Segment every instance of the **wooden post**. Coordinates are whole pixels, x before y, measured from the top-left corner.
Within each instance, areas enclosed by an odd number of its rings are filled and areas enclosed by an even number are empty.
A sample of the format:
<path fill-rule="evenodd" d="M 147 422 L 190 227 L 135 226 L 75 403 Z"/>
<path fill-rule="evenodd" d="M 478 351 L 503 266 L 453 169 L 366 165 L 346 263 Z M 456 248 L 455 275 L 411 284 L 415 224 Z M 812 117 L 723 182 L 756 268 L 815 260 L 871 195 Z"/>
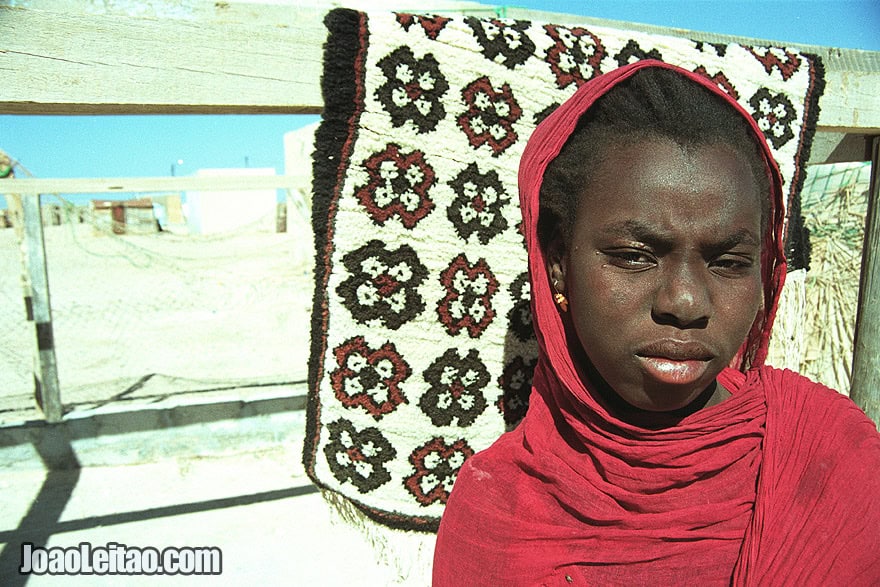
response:
<path fill-rule="evenodd" d="M 36 334 L 37 363 L 35 367 L 35 376 L 36 396 L 48 423 L 60 422 L 63 414 L 57 370 L 50 302 L 48 277 L 43 227 L 40 205 L 40 196 L 36 194 L 22 194 L 25 245 L 27 253 L 26 257 L 32 292 L 33 316 Z"/>
<path fill-rule="evenodd" d="M 851 397 L 876 424 L 880 425 L 880 136 L 874 137 L 871 150 L 872 166 L 862 259 L 862 263 L 854 349 Z"/>

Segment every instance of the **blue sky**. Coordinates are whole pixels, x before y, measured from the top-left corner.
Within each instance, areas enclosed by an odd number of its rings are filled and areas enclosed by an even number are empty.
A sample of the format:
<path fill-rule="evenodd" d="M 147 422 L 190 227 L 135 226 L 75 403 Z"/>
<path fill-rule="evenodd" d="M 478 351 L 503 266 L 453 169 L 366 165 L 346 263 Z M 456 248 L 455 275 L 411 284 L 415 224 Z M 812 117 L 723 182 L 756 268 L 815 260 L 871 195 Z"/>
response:
<path fill-rule="evenodd" d="M 204 167 L 273 167 L 283 174 L 283 133 L 317 120 L 316 116 L 275 115 L 91 116 L 22 116 L 0 115 L 0 147 L 17 159 L 36 176 L 44 178 L 158 176 L 169 175 L 173 164 L 176 175 L 189 175 Z M 674 1 L 670 0 L 520 0 L 509 5 L 702 31 L 708 31 L 787 42 L 880 51 L 880 3 L 875 0 L 729 0 L 722 2 L 707 0 Z"/>

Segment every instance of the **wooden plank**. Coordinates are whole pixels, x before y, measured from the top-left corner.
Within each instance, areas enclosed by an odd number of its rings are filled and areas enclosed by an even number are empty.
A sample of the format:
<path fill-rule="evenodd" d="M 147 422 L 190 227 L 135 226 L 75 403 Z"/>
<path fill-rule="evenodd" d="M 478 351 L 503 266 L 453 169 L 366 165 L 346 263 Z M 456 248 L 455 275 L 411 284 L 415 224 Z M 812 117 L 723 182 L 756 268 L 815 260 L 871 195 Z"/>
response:
<path fill-rule="evenodd" d="M 323 21 L 326 7 L 227 2 L 147 3 L 147 16 L 114 11 L 88 2 L 89 13 L 72 9 L 70 3 L 30 1 L 21 6 L 0 6 L 0 70 L 19 75 L 5 75 L 0 91 L 0 113 L 27 114 L 142 113 L 316 113 L 322 110 L 320 87 L 322 47 L 326 37 Z M 797 45 L 799 49 L 819 54 L 825 62 L 827 85 L 820 107 L 819 129 L 842 133 L 880 135 L 880 52 L 875 52 Z M 786 44 L 777 42 L 520 9 L 505 8 L 507 17 L 575 24 L 613 26 L 715 42 L 738 42 L 750 44 Z M 481 9 L 471 6 L 456 10 L 485 16 L 497 10 L 492 5 Z M 66 11 L 44 9 L 61 5 Z"/>
<path fill-rule="evenodd" d="M 20 194 L 130 193 L 135 192 L 215 191 L 229 191 L 302 188 L 309 185 L 310 179 L 306 176 L 282 175 L 270 176 L 244 175 L 242 176 L 161 177 L 109 178 L 63 178 L 53 179 L 17 178 L 14 182 L 0 183 L 0 189 L 6 188 Z"/>
<path fill-rule="evenodd" d="M 0 72 L 5 72 L 0 94 L 0 112 L 13 114 L 158 113 L 319 113 L 322 107 L 319 86 L 325 30 L 322 22 L 323 10 L 302 8 L 290 9 L 286 18 L 273 23 L 207 22 L 170 18 L 154 18 L 35 10 L 0 5 Z"/>
<path fill-rule="evenodd" d="M 870 152 L 871 136 L 819 131 L 814 135 L 809 163 L 834 163 L 860 161 L 870 161 Z"/>
<path fill-rule="evenodd" d="M 862 267 L 854 348 L 852 382 L 850 396 L 876 424 L 880 425 L 880 136 L 873 140 L 872 169 L 862 262 Z"/>
<path fill-rule="evenodd" d="M 31 285 L 33 309 L 33 319 L 36 335 L 35 391 L 47 421 L 52 423 L 61 421 L 63 413 L 54 344 L 54 338 L 49 295 L 49 287 L 42 220 L 39 197 L 25 197 L 22 202 L 24 220 L 27 267 Z"/>

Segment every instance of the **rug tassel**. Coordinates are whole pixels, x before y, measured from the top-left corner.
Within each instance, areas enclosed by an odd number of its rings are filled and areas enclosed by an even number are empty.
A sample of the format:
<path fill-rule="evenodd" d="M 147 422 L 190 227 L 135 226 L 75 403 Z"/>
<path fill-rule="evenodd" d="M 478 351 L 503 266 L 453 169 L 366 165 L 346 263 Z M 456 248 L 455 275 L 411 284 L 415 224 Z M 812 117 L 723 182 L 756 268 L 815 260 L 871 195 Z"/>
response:
<path fill-rule="evenodd" d="M 333 524 L 355 530 L 368 544 L 375 554 L 377 562 L 386 577 L 384 585 L 430 586 L 431 582 L 431 572 L 436 534 L 399 530 L 375 522 L 343 496 L 334 491 L 322 490 L 322 495 L 330 510 Z"/>

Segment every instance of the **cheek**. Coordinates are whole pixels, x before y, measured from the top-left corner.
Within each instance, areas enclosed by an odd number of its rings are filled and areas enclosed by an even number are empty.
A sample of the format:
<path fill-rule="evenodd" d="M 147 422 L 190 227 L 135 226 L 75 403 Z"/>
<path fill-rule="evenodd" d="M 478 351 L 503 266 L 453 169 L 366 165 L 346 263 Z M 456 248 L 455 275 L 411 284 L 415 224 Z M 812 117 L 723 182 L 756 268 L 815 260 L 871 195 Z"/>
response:
<path fill-rule="evenodd" d="M 568 281 L 569 293 L 573 320 L 584 322 L 590 321 L 592 326 L 608 329 L 625 322 L 637 315 L 636 309 L 650 305 L 647 301 L 649 297 L 647 280 L 635 280 L 622 278 L 598 264 L 591 266 L 584 266 Z"/>
<path fill-rule="evenodd" d="M 725 301 L 723 309 L 732 328 L 747 334 L 759 312 L 763 309 L 763 287 L 760 278 L 756 277 L 748 282 L 733 287 L 722 297 Z"/>

